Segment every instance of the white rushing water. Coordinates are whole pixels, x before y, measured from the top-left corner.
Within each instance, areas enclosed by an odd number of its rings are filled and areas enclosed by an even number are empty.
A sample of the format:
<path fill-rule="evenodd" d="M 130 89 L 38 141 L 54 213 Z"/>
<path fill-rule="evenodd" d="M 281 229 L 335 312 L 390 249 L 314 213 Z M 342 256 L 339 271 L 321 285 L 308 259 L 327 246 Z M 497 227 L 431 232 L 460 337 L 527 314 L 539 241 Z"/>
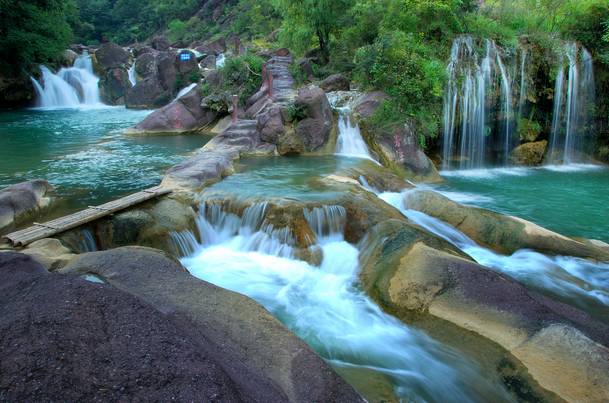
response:
<path fill-rule="evenodd" d="M 351 111 L 347 106 L 342 108 L 337 108 L 339 114 L 338 121 L 338 136 L 336 148 L 336 154 L 352 157 L 363 158 L 375 161 L 370 154 L 367 146 L 361 135 L 359 124 L 353 121 Z"/>
<path fill-rule="evenodd" d="M 131 85 L 134 86 L 136 85 L 137 81 L 137 77 L 135 67 L 136 66 L 135 61 L 133 63 L 128 70 L 128 77 Z"/>
<path fill-rule="evenodd" d="M 217 69 L 224 67 L 225 63 L 225 56 L 222 52 L 221 54 L 217 55 L 215 64 Z"/>
<path fill-rule="evenodd" d="M 191 84 L 181 89 L 174 100 L 177 100 L 183 96 L 187 94 L 194 88 L 197 86 L 197 83 L 191 83 Z"/>
<path fill-rule="evenodd" d="M 85 106 L 90 107 L 102 106 L 98 84 L 99 80 L 93 72 L 91 57 L 85 52 L 75 59 L 73 67 L 65 68 L 61 69 L 55 74 L 45 66 L 40 66 L 42 76 L 40 82 L 32 77 L 31 79 L 37 94 L 36 106 L 42 108 L 73 108 Z"/>
<path fill-rule="evenodd" d="M 508 256 L 499 254 L 476 244 L 473 240 L 452 226 L 440 220 L 418 211 L 408 208 L 408 195 L 418 190 L 410 190 L 400 193 L 381 193 L 379 197 L 400 210 L 407 218 L 432 233 L 449 242 L 470 256 L 480 264 L 506 274 L 524 284 L 548 291 L 553 294 L 574 301 L 581 298 L 597 303 L 609 306 L 609 264 L 597 263 L 578 258 L 565 256 L 549 256 L 529 250 L 520 250 Z"/>
<path fill-rule="evenodd" d="M 384 312 L 358 288 L 359 250 L 344 240 L 343 233 L 346 217 L 345 208 L 338 206 L 328 206 L 305 211 L 305 216 L 316 237 L 324 257 L 319 268 L 292 258 L 293 239 L 289 231 L 265 225 L 266 204 L 260 203 L 248 207 L 241 217 L 223 211 L 217 206 L 203 208 L 197 221 L 200 243 L 192 233 L 173 234 L 180 251 L 189 255 L 181 261 L 194 276 L 231 290 L 250 296 L 263 305 L 335 367 L 378 373 L 392 382 L 397 396 L 408 401 L 462 402 L 467 401 L 504 401 L 510 398 L 501 386 L 490 384 L 475 365 L 467 361 L 455 351 L 435 341 L 422 332 L 406 325 Z"/>
<path fill-rule="evenodd" d="M 594 106 L 595 98 L 595 88 L 593 62 L 592 57 L 587 49 L 573 42 L 567 42 L 564 46 L 557 72 L 554 97 L 554 103 L 552 124 L 549 153 L 551 164 L 561 163 L 568 164 L 582 161 L 582 156 L 585 152 L 586 137 L 594 134 L 594 130 L 591 126 L 591 110 Z M 566 76 L 563 64 L 566 59 L 568 63 Z"/>

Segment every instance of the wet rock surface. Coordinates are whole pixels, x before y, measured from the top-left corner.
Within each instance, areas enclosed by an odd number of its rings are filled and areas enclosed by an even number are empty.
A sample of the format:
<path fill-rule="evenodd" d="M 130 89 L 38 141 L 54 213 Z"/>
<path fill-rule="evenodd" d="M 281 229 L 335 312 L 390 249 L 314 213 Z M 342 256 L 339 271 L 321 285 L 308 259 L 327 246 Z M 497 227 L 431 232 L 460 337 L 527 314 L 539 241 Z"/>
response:
<path fill-rule="evenodd" d="M 516 217 L 504 215 L 489 210 L 461 205 L 435 192 L 420 190 L 408 194 L 407 204 L 409 208 L 417 210 L 448 223 L 456 228 L 478 243 L 501 253 L 512 253 L 521 249 L 530 249 L 553 255 L 573 256 L 604 261 L 609 261 L 609 255 L 605 249 L 590 243 L 578 241 L 548 230 L 533 223 Z"/>
<path fill-rule="evenodd" d="M 361 246 L 363 257 L 361 276 L 363 288 L 380 303 L 403 316 L 410 313 L 427 314 L 448 321 L 491 340 L 521 361 L 535 380 L 544 388 L 568 400 L 600 401 L 609 397 L 609 389 L 599 384 L 600 380 L 609 376 L 608 327 L 578 309 L 554 301 L 528 290 L 517 282 L 479 265 L 447 248 L 441 248 L 419 237 L 413 237 L 412 230 L 402 222 L 386 221 L 373 228 Z"/>

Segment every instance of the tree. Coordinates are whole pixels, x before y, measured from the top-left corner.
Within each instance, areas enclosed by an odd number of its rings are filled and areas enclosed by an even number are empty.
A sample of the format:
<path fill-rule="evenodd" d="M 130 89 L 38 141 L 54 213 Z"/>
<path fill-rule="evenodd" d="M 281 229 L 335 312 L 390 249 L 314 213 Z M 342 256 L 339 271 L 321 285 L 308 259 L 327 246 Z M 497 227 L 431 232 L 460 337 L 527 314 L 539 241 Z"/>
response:
<path fill-rule="evenodd" d="M 29 68 L 34 65 L 55 60 L 72 40 L 72 31 L 67 19 L 75 16 L 76 8 L 72 0 L 0 0 L 0 68 L 7 73 L 15 73 L 25 68 Z"/>
<path fill-rule="evenodd" d="M 283 38 L 287 41 L 290 46 L 298 50 L 304 50 L 312 44 L 313 38 L 316 38 L 318 45 L 325 62 L 329 59 L 329 50 L 331 36 L 341 25 L 340 20 L 354 4 L 354 0 L 275 0 L 275 5 L 283 17 L 282 32 Z"/>

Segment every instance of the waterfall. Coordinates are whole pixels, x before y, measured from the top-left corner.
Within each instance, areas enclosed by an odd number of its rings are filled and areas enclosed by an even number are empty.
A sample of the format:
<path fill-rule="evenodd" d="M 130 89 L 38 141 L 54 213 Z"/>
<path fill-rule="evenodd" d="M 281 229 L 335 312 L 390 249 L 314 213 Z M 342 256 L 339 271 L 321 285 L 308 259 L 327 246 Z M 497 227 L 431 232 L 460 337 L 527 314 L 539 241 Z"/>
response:
<path fill-rule="evenodd" d="M 526 83 L 526 69 L 527 51 L 524 47 L 521 52 L 520 80 L 519 97 L 518 108 L 518 117 L 522 119 L 523 113 L 523 108 L 526 101 L 526 90 L 527 92 Z"/>
<path fill-rule="evenodd" d="M 356 384 L 372 374 L 392 382 L 395 394 L 401 399 L 411 401 L 444 401 L 449 402 L 493 400 L 509 400 L 500 385 L 492 385 L 477 366 L 465 359 L 457 352 L 439 343 L 417 329 L 408 326 L 384 312 L 357 287 L 359 264 L 359 250 L 344 240 L 344 228 L 347 218 L 346 210 L 340 206 L 325 206 L 303 210 L 307 222 L 317 237 L 318 246 L 323 254 L 321 265 L 316 267 L 256 242 L 257 237 L 267 237 L 265 218 L 268 209 L 265 203 L 251 205 L 240 217 L 223 211 L 219 206 L 209 205 L 201 210 L 197 224 L 199 233 L 190 238 L 202 240 L 193 246 L 193 252 L 180 260 L 193 276 L 253 298 L 264 306 L 336 368 L 343 369 L 346 377 Z"/>
<path fill-rule="evenodd" d="M 197 83 L 191 83 L 191 84 L 181 89 L 178 93 L 174 101 L 189 93 L 193 88 L 197 86 Z"/>
<path fill-rule="evenodd" d="M 135 62 L 135 60 L 128 70 L 128 77 L 130 82 L 132 86 L 135 86 L 137 82 L 137 79 L 135 67 L 136 63 Z"/>
<path fill-rule="evenodd" d="M 591 55 L 584 47 L 572 42 L 567 42 L 564 46 L 557 72 L 555 88 L 552 125 L 549 156 L 549 162 L 567 164 L 582 161 L 582 155 L 586 150 L 586 137 L 594 133 L 591 117 L 595 99 L 595 89 L 593 63 Z M 566 76 L 564 66 L 565 56 L 568 63 Z"/>
<path fill-rule="evenodd" d="M 513 139 L 512 138 L 512 120 L 513 116 L 512 109 L 512 98 L 511 81 L 509 75 L 506 70 L 499 54 L 497 52 L 497 63 L 501 76 L 501 90 L 502 110 L 504 129 L 502 144 L 503 144 L 503 152 L 502 161 L 504 165 L 508 165 L 509 159 L 509 152 L 511 151 Z"/>
<path fill-rule="evenodd" d="M 361 134 L 358 122 L 353 122 L 350 108 L 346 107 L 338 108 L 339 117 L 338 120 L 338 130 L 339 130 L 336 148 L 336 153 L 342 155 L 353 157 L 369 159 L 374 161 L 370 154 L 367 146 L 361 135 Z"/>
<path fill-rule="evenodd" d="M 445 222 L 418 211 L 408 208 L 408 196 L 419 190 L 406 190 L 402 193 L 381 193 L 379 197 L 399 210 L 411 221 L 452 244 L 474 259 L 477 263 L 507 275 L 532 288 L 542 290 L 570 303 L 587 309 L 586 305 L 591 304 L 597 307 L 599 303 L 609 307 L 609 264 L 597 263 L 578 258 L 566 256 L 549 256 L 529 250 L 519 250 L 509 256 L 499 254 L 478 245 L 471 239 L 460 231 Z"/>
<path fill-rule="evenodd" d="M 42 78 L 41 82 L 31 77 L 32 82 L 37 94 L 36 106 L 44 108 L 70 108 L 82 106 L 95 106 L 102 105 L 98 86 L 99 78 L 94 75 L 91 58 L 86 51 L 75 60 L 73 67 L 63 68 L 56 74 L 45 66 L 40 66 L 42 74 Z"/>
<path fill-rule="evenodd" d="M 215 64 L 217 69 L 224 67 L 225 63 L 225 55 L 222 53 L 216 57 L 216 62 Z"/>
<path fill-rule="evenodd" d="M 484 56 L 480 58 L 472 36 L 459 36 L 454 40 L 447 69 L 448 82 L 444 92 L 443 121 L 443 169 L 453 168 L 466 169 L 480 168 L 492 162 L 507 163 L 508 156 L 514 144 L 512 87 L 510 75 L 506 69 L 500 52 L 494 42 L 488 39 L 484 41 Z M 500 109 L 501 113 L 498 117 L 503 126 L 495 145 L 490 143 L 492 137 L 489 131 L 489 118 L 494 109 L 488 102 L 496 81 L 501 85 Z M 494 159 L 489 159 L 489 149 L 494 145 L 498 155 Z M 453 162 L 456 156 L 460 159 L 457 163 Z"/>

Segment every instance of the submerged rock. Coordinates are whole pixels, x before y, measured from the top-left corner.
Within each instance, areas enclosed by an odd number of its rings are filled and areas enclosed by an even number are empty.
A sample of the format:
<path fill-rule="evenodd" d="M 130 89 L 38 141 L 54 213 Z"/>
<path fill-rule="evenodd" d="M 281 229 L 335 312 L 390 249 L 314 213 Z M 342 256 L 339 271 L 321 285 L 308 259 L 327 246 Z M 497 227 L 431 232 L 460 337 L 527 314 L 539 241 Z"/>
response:
<path fill-rule="evenodd" d="M 609 389 L 600 380 L 609 377 L 609 327 L 595 320 L 583 312 L 529 291 L 525 287 L 458 254 L 452 247 L 439 248 L 419 236 L 413 236 L 413 229 L 398 221 L 387 221 L 374 227 L 360 246 L 362 250 L 362 269 L 360 276 L 364 289 L 380 303 L 401 316 L 412 314 L 427 314 L 447 321 L 491 340 L 520 360 L 534 379 L 544 388 L 569 401 L 601 401 L 609 397 Z"/>
<path fill-rule="evenodd" d="M 49 208 L 53 200 L 50 194 L 54 189 L 46 180 L 33 180 L 12 185 L 0 190 L 0 233 L 5 233 L 19 226 L 35 220 L 45 209 Z"/>
<path fill-rule="evenodd" d="M 604 261 L 609 261 L 609 252 L 590 243 L 581 242 L 551 231 L 528 221 L 516 217 L 500 214 L 489 210 L 461 205 L 433 191 L 416 190 L 407 195 L 407 208 L 417 210 L 448 223 L 456 228 L 478 243 L 501 253 L 506 253 L 510 254 L 522 249 L 530 249 L 553 255 L 571 256 L 594 259 Z"/>

